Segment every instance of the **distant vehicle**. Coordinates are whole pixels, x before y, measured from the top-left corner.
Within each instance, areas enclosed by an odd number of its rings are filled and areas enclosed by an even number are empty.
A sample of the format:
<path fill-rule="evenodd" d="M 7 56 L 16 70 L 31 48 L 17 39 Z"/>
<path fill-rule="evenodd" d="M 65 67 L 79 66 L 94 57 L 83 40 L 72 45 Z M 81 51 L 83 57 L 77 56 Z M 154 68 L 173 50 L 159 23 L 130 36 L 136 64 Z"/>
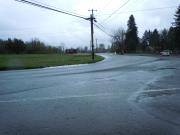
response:
<path fill-rule="evenodd" d="M 169 50 L 165 50 L 159 53 L 163 56 L 170 56 L 170 51 Z"/>

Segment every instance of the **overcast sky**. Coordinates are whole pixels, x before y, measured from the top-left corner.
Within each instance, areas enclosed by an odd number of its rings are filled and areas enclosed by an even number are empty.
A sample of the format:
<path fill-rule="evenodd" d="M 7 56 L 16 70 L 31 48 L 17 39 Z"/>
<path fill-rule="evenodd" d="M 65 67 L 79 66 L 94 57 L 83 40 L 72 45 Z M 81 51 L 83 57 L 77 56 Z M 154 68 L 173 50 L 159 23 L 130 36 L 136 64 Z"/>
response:
<path fill-rule="evenodd" d="M 66 47 L 70 47 L 89 46 L 90 40 L 90 22 L 85 20 L 70 16 L 40 8 L 25 4 L 12 0 L 0 0 L 0 37 L 1 39 L 14 38 L 20 38 L 26 41 L 28 41 L 34 38 L 37 38 L 48 44 L 55 45 L 55 46 L 60 45 L 64 43 Z M 115 14 L 108 19 L 109 15 L 119 8 L 123 4 L 128 0 L 36 0 L 36 1 L 50 5 L 60 9 L 76 13 L 86 17 L 89 17 L 90 12 L 88 12 L 88 9 L 96 9 L 98 10 L 95 14 L 97 21 L 104 26 L 105 31 L 111 33 L 120 27 L 126 30 L 127 26 L 127 21 L 130 15 L 133 14 L 138 28 L 139 36 L 141 37 L 145 29 L 150 29 L 152 30 L 156 28 L 160 30 L 164 28 L 169 28 L 174 20 L 173 19 L 178 6 L 180 4 L 180 0 L 131 0 L 122 8 Z M 97 38 L 99 43 L 110 44 L 110 37 L 105 34 L 96 28 L 95 29 L 95 38 Z M 161 8 L 163 9 L 149 10 L 144 9 L 153 9 L 156 8 Z M 140 10 L 146 10 L 144 11 L 138 11 Z"/>

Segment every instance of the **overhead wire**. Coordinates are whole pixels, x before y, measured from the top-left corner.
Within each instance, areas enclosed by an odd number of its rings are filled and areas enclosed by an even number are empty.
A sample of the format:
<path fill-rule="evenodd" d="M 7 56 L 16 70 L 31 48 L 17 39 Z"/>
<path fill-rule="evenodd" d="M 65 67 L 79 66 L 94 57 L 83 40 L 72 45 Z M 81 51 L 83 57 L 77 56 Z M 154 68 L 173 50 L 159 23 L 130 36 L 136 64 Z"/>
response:
<path fill-rule="evenodd" d="M 103 8 L 100 9 L 100 11 L 101 13 L 103 9 L 104 10 L 112 1 L 113 0 L 110 0 L 106 3 L 105 4 L 103 7 Z"/>
<path fill-rule="evenodd" d="M 104 19 L 103 23 L 104 22 L 106 21 L 116 13 L 123 7 L 127 4 L 128 4 L 130 0 L 127 0 L 126 2 L 113 12 L 105 19 Z"/>
<path fill-rule="evenodd" d="M 96 23 L 94 23 L 94 27 L 95 25 L 96 27 L 97 28 L 105 34 L 110 37 L 113 37 L 113 35 L 111 35 L 111 34 L 107 32 Z"/>
<path fill-rule="evenodd" d="M 83 15 L 81 15 L 71 11 L 63 10 L 65 9 L 60 9 L 51 5 L 47 4 L 48 3 L 43 3 L 39 1 L 35 0 L 31 0 L 29 1 L 35 2 L 39 4 L 40 4 L 53 8 L 66 12 L 67 12 L 81 16 Z"/>
<path fill-rule="evenodd" d="M 114 14 L 120 14 L 127 13 L 140 12 L 145 12 L 150 11 L 159 10 L 168 9 L 177 8 L 177 6 L 169 6 L 167 7 L 162 7 L 156 8 L 142 9 L 137 10 L 127 11 L 116 13 Z M 98 16 L 111 15 L 109 14 L 98 14 Z"/>
<path fill-rule="evenodd" d="M 34 2 L 26 0 L 14 0 L 16 1 L 28 4 L 34 6 L 39 7 L 44 9 L 48 9 L 49 10 L 54 11 L 68 15 L 83 19 L 88 20 L 88 18 L 84 17 L 79 15 L 73 14 L 69 12 L 61 10 L 59 10 L 55 8 L 44 5 Z"/>

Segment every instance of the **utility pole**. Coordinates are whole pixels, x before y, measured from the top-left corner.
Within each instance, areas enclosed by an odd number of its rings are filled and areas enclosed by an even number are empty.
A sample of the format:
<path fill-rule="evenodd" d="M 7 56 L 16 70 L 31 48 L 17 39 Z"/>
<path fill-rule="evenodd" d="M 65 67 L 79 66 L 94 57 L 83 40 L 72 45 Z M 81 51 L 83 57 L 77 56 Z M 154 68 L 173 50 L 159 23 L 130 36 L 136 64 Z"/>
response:
<path fill-rule="evenodd" d="M 91 41 L 92 55 L 92 60 L 94 61 L 95 56 L 94 51 L 94 33 L 93 22 L 95 21 L 96 23 L 96 21 L 94 17 L 94 11 L 98 11 L 93 9 L 91 10 L 87 10 L 92 12 L 89 19 L 91 23 Z"/>

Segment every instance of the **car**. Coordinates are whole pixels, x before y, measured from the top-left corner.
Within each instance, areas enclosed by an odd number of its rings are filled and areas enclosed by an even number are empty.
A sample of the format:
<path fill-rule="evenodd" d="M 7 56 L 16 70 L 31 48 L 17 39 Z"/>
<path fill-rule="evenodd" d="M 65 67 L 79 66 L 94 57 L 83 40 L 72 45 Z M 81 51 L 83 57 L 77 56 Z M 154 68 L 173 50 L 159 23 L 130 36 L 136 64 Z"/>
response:
<path fill-rule="evenodd" d="M 163 56 L 170 56 L 170 51 L 169 50 L 165 50 L 159 53 Z"/>

